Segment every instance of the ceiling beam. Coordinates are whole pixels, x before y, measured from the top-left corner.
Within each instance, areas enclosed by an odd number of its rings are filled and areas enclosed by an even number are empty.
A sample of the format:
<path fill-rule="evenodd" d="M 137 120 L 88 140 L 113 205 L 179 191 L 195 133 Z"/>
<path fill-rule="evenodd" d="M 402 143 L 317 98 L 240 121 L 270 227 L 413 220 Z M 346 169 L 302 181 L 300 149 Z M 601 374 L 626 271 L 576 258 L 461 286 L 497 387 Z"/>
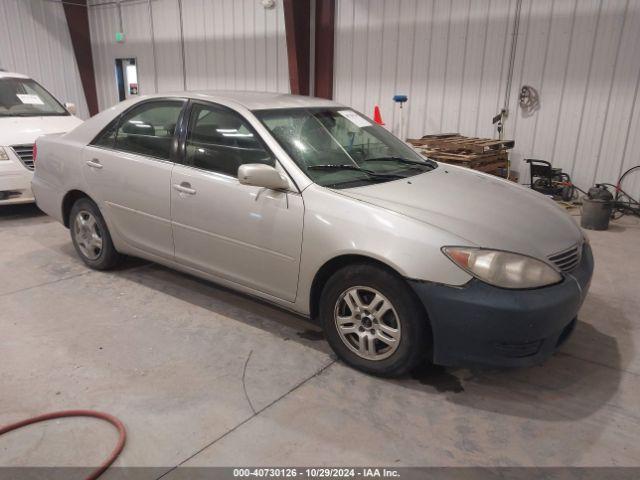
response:
<path fill-rule="evenodd" d="M 314 96 L 330 99 L 334 98 L 333 97 L 334 55 L 334 36 L 335 14 L 335 0 L 316 0 L 315 23 L 315 37 Z"/>
<path fill-rule="evenodd" d="M 291 93 L 301 95 L 309 95 L 310 69 L 310 0 L 283 0 L 284 10 L 289 76 Z"/>
<path fill-rule="evenodd" d="M 80 76 L 88 109 L 91 116 L 98 113 L 98 106 L 95 75 L 92 55 L 89 25 L 87 0 L 66 0 L 63 4 L 65 15 Z"/>

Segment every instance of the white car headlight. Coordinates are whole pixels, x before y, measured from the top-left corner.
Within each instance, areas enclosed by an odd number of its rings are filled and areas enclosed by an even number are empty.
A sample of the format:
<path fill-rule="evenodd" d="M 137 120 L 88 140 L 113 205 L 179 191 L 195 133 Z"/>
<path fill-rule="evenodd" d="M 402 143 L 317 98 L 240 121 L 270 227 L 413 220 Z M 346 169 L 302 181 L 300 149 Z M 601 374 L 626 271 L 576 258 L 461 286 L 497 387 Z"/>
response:
<path fill-rule="evenodd" d="M 6 151 L 3 147 L 0 147 L 0 161 L 5 161 L 9 160 L 9 157 Z"/>
<path fill-rule="evenodd" d="M 470 247 L 443 247 L 442 250 L 445 255 L 461 268 L 480 280 L 484 282 L 498 287 L 510 289 L 530 289 L 555 284 L 562 280 L 561 274 L 544 262 L 528 256 L 514 253 Z"/>

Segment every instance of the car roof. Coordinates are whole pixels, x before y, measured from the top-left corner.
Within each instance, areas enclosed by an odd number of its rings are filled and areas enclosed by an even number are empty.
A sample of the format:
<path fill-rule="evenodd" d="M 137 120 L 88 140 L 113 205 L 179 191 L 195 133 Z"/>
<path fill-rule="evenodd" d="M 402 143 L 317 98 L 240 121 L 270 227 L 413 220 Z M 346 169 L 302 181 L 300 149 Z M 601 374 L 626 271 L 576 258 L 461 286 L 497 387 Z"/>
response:
<path fill-rule="evenodd" d="M 203 90 L 197 91 L 162 93 L 145 96 L 148 97 L 185 97 L 215 102 L 232 102 L 251 110 L 287 108 L 340 107 L 344 105 L 326 99 L 306 96 L 269 92 L 241 91 L 223 91 Z"/>
<path fill-rule="evenodd" d="M 16 78 L 29 79 L 30 77 L 26 75 L 18 73 L 5 71 L 0 68 L 0 78 Z"/>

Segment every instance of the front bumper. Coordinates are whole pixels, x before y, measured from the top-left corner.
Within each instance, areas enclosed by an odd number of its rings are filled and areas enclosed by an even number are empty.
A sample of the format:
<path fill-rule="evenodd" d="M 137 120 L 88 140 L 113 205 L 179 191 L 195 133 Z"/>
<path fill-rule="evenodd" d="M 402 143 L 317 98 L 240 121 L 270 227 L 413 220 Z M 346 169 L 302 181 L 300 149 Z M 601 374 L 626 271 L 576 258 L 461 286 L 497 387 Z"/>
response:
<path fill-rule="evenodd" d="M 35 202 L 31 188 L 31 180 L 33 177 L 33 171 L 27 169 L 22 164 L 10 148 L 4 147 L 5 151 L 9 153 L 9 160 L 4 160 L 0 161 L 0 205 L 4 205 Z"/>
<path fill-rule="evenodd" d="M 28 171 L 22 172 L 8 174 L 0 173 L 0 205 L 5 205 L 23 203 L 29 203 L 35 201 L 30 184 L 32 176 L 32 172 Z"/>
<path fill-rule="evenodd" d="M 562 282 L 552 286 L 530 290 L 510 290 L 494 287 L 475 279 L 460 288 L 427 282 L 409 281 L 425 307 L 431 324 L 433 336 L 433 363 L 449 366 L 464 366 L 476 364 L 506 367 L 522 367 L 540 363 L 550 356 L 570 335 L 576 323 L 577 315 L 589 288 L 594 266 L 591 248 L 585 243 L 580 265 L 569 274 L 565 274 Z"/>

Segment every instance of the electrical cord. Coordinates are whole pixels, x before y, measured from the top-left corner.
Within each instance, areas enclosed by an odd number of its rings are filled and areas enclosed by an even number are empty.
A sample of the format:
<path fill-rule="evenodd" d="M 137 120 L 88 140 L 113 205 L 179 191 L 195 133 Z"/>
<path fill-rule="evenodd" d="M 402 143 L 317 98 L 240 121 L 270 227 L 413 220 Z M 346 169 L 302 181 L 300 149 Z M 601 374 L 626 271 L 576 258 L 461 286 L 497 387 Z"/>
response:
<path fill-rule="evenodd" d="M 630 168 L 623 173 L 618 181 L 618 185 L 621 185 L 622 182 L 627 175 L 633 171 L 640 169 L 640 165 L 637 165 Z"/>
<path fill-rule="evenodd" d="M 640 165 L 637 165 L 630 168 L 623 173 L 620 177 L 617 182 L 617 185 L 615 186 L 616 190 L 615 200 L 617 201 L 619 197 L 619 190 L 621 193 L 622 189 L 622 183 L 627 175 L 633 172 L 633 171 L 640 170 Z M 628 194 L 627 197 L 631 198 Z"/>
<path fill-rule="evenodd" d="M 615 193 L 612 203 L 612 219 L 618 219 L 627 214 L 640 216 L 640 201 L 633 197 L 621 188 L 622 183 L 626 176 L 636 170 L 640 170 L 640 165 L 637 165 L 626 170 L 620 177 L 615 185 L 614 184 L 605 182 L 597 183 L 596 186 L 612 187 Z M 590 194 L 576 185 L 575 185 L 568 174 L 564 173 L 566 180 L 563 184 L 571 187 L 587 196 Z"/>
<path fill-rule="evenodd" d="M 630 214 L 640 216 L 640 202 L 622 189 L 622 184 L 625 178 L 632 172 L 640 170 L 640 165 L 636 165 L 626 170 L 620 177 L 615 185 L 608 183 L 602 183 L 601 185 L 613 187 L 615 193 L 613 207 L 612 218 L 618 219 L 627 214 Z M 626 197 L 626 201 L 622 199 Z"/>
<path fill-rule="evenodd" d="M 519 97 L 519 104 L 522 109 L 525 116 L 531 116 L 540 106 L 539 95 L 536 89 L 528 85 L 522 85 Z"/>
<path fill-rule="evenodd" d="M 616 197 L 619 197 L 619 194 L 623 194 L 621 195 L 629 199 L 630 203 L 634 203 L 635 204 L 640 205 L 640 202 L 627 193 L 618 186 L 610 183 L 602 182 L 604 183 L 600 183 L 597 185 L 601 185 L 613 187 L 616 191 Z"/>
<path fill-rule="evenodd" d="M 85 479 L 88 480 L 95 480 L 103 474 L 119 455 L 123 449 L 126 441 L 126 430 L 124 424 L 117 418 L 109 414 L 97 411 L 89 410 L 68 410 L 49 413 L 27 419 L 4 426 L 0 428 L 0 436 L 11 431 L 19 429 L 28 425 L 54 419 L 69 417 L 91 417 L 106 421 L 112 424 L 118 431 L 119 435 L 118 442 L 108 458 Z"/>

